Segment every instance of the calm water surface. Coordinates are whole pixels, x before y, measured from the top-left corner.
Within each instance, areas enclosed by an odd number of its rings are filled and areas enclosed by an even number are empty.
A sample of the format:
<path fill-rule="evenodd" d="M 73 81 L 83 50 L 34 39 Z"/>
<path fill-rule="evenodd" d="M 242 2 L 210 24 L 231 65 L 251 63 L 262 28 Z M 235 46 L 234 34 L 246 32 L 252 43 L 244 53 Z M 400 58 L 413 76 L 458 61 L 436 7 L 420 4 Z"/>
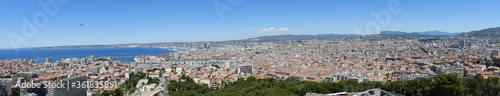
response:
<path fill-rule="evenodd" d="M 167 53 L 174 52 L 174 51 L 158 48 L 94 48 L 90 49 L 0 49 L 0 60 L 9 59 L 29 59 L 34 60 L 37 62 L 45 62 L 45 58 L 50 57 L 52 57 L 54 62 L 57 61 L 61 61 L 62 58 L 78 58 L 89 57 L 90 55 L 94 55 L 97 59 L 97 57 L 108 56 L 112 56 L 116 57 L 117 60 L 125 62 L 134 62 L 134 57 L 126 57 L 118 58 L 121 56 L 131 56 L 148 55 L 162 53 Z"/>

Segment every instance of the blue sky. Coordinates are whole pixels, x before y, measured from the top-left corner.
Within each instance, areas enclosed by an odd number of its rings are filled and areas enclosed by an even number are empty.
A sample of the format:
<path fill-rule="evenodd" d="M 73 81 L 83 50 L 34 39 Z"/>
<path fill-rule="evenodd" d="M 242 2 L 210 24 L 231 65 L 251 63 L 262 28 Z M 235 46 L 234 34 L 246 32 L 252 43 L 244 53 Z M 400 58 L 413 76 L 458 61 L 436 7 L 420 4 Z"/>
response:
<path fill-rule="evenodd" d="M 462 32 L 500 26 L 500 13 L 498 12 L 500 1 L 496 0 L 483 0 L 479 1 L 461 0 L 146 0 L 26 0 L 0 0 L 0 49 L 70 45 L 116 44 L 131 43 L 172 42 L 209 41 L 236 40 L 268 35 L 297 34 L 374 34 L 379 32 L 365 31 L 365 26 L 376 24 L 380 30 L 394 30 L 412 32 L 435 30 L 450 32 Z M 386 19 L 386 25 L 382 25 L 371 12 L 377 12 L 388 11 L 391 4 L 396 6 L 402 10 L 397 13 L 390 13 L 390 20 Z M 59 7 L 50 6 L 49 10 L 58 9 L 53 14 L 46 12 L 39 2 L 51 2 Z M 24 17 L 29 22 L 43 22 L 35 26 L 36 32 L 25 27 Z M 234 9 L 218 15 L 214 2 L 219 5 L 226 5 L 225 9 Z M 227 1 L 242 1 L 233 4 Z M 375 31 L 375 27 L 367 27 L 371 28 Z M 385 18 L 386 15 L 378 16 Z"/>

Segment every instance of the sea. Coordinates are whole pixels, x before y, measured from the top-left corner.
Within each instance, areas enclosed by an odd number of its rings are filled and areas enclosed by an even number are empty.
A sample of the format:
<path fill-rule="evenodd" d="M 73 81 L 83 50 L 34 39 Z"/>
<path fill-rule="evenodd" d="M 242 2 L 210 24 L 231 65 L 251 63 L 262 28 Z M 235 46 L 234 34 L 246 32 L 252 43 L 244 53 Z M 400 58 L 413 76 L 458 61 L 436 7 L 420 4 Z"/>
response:
<path fill-rule="evenodd" d="M 134 62 L 134 56 L 148 55 L 174 52 L 174 51 L 158 48 L 91 48 L 87 49 L 0 49 L 0 60 L 11 59 L 28 59 L 33 60 L 37 62 L 45 62 L 46 58 L 51 57 L 54 63 L 56 61 L 60 61 L 64 58 L 80 58 L 91 57 L 89 56 L 93 55 L 96 57 L 111 56 L 120 61 L 125 62 Z"/>

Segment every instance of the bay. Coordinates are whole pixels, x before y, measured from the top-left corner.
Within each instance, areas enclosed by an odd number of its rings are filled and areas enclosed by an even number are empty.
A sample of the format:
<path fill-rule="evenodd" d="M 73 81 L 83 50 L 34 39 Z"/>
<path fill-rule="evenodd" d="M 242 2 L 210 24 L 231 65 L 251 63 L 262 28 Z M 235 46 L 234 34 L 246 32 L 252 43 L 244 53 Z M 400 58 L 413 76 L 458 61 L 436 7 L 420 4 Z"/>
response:
<path fill-rule="evenodd" d="M 79 58 L 90 57 L 88 56 L 93 55 L 96 57 L 111 56 L 120 61 L 125 62 L 134 62 L 134 56 L 147 55 L 163 53 L 167 53 L 174 52 L 174 51 L 158 48 L 92 48 L 88 49 L 0 49 L 0 60 L 11 59 L 29 59 L 33 60 L 37 62 L 45 62 L 45 58 L 50 57 L 52 57 L 53 61 L 61 61 L 62 58 Z"/>

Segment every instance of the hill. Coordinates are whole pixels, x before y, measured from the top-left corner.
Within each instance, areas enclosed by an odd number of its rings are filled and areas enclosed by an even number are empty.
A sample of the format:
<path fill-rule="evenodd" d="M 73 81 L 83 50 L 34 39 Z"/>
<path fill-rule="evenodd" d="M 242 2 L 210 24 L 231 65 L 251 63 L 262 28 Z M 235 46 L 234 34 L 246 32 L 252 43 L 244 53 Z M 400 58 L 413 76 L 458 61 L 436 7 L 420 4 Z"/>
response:
<path fill-rule="evenodd" d="M 458 33 L 451 33 L 439 31 L 434 31 L 418 32 L 409 32 L 393 31 L 381 31 L 380 34 L 382 36 L 408 36 L 412 37 L 419 36 L 429 36 L 438 37 L 455 36 L 460 34 Z"/>
<path fill-rule="evenodd" d="M 348 34 L 320 34 L 316 35 L 285 35 L 267 36 L 262 36 L 254 38 L 247 39 L 245 40 L 252 41 L 272 41 L 289 40 L 301 40 L 316 39 L 320 40 L 329 39 L 334 39 L 347 38 L 351 38 L 362 37 L 369 36 L 371 35 L 366 35 Z"/>
<path fill-rule="evenodd" d="M 467 32 L 460 34 L 460 36 L 464 36 L 479 37 L 496 37 L 500 36 L 500 27 L 492 27 L 494 28 L 490 28 L 479 30 Z"/>

